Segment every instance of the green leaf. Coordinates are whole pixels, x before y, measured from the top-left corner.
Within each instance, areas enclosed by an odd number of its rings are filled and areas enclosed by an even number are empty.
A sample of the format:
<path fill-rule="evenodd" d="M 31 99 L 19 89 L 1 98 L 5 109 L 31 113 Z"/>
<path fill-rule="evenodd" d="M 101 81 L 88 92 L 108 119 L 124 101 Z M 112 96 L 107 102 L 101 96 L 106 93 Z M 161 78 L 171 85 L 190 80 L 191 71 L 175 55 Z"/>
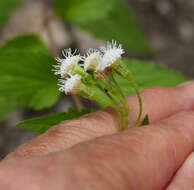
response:
<path fill-rule="evenodd" d="M 146 88 L 148 88 L 156 86 L 168 86 L 168 87 L 177 85 L 188 80 L 190 79 L 184 76 L 180 73 L 176 71 L 170 69 L 163 65 L 155 64 L 152 62 L 148 62 L 133 60 L 126 60 L 125 58 L 124 62 L 132 73 L 134 79 L 138 86 L 140 91 Z M 114 77 L 126 96 L 128 96 L 134 94 L 134 92 L 130 86 L 129 82 L 118 75 L 114 73 Z M 105 98 L 102 93 L 98 93 L 101 98 Z M 103 107 L 107 105 L 102 105 Z"/>
<path fill-rule="evenodd" d="M 24 105 L 38 110 L 49 107 L 56 103 L 58 99 L 60 94 L 58 90 L 57 83 L 57 77 L 52 73 L 53 65 L 57 63 L 54 58 L 49 54 L 47 49 L 40 39 L 34 35 L 25 36 L 27 35 L 19 37 L 7 42 L 4 46 L 0 48 L 0 97 L 7 97 L 10 101 L 14 100 L 20 105 Z"/>
<path fill-rule="evenodd" d="M 22 0 L 0 0 L 0 29 L 3 26 L 8 19 L 12 12 L 21 4 Z"/>
<path fill-rule="evenodd" d="M 39 133 L 43 133 L 47 131 L 47 130 L 55 125 L 60 123 L 61 122 L 65 120 L 68 120 L 82 116 L 82 115 L 90 113 L 94 111 L 95 110 L 82 109 L 84 110 L 78 110 L 71 108 L 67 111 L 69 112 L 60 112 L 60 113 L 44 115 L 44 116 L 28 120 L 27 120 L 17 123 L 17 126 L 33 131 Z"/>
<path fill-rule="evenodd" d="M 20 50 L 21 51 L 29 51 L 38 52 L 49 53 L 47 48 L 45 44 L 42 41 L 39 36 L 32 34 L 23 34 L 25 35 L 18 36 L 12 39 L 7 41 L 1 48 L 0 46 L 0 52 L 9 50 L 10 51 Z"/>
<path fill-rule="evenodd" d="M 141 124 L 141 126 L 148 125 L 149 123 L 149 118 L 147 113 L 143 120 Z"/>
<path fill-rule="evenodd" d="M 139 53 L 150 54 L 151 50 L 140 28 L 137 23 L 135 18 L 131 10 L 127 6 L 123 0 L 65 0 L 67 1 L 61 0 L 55 0 L 56 12 L 59 16 L 68 21 L 91 33 L 95 36 L 106 40 L 110 40 L 114 39 L 118 41 L 123 44 L 124 48 Z"/>

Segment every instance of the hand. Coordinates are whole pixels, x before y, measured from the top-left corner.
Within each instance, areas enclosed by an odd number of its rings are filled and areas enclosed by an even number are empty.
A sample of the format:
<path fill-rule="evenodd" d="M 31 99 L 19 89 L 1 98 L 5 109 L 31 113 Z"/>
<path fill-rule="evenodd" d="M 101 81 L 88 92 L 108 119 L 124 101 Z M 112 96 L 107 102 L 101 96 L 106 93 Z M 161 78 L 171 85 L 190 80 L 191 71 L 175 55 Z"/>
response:
<path fill-rule="evenodd" d="M 143 101 L 144 113 L 149 115 L 150 125 L 135 128 L 131 128 L 127 131 L 119 132 L 119 120 L 117 114 L 113 109 L 109 108 L 81 117 L 81 118 L 63 122 L 49 130 L 48 132 L 36 138 L 24 145 L 20 147 L 0 163 L 0 189 L 5 190 L 54 190 L 52 189 L 62 190 L 66 189 L 71 190 L 83 189 L 84 190 L 141 190 L 194 190 L 194 154 L 192 153 L 194 145 L 194 111 L 190 111 L 194 108 L 194 81 L 189 83 L 173 88 L 153 88 L 145 90 L 141 93 Z M 131 124 L 133 124 L 137 116 L 138 110 L 138 104 L 136 96 L 132 96 L 128 98 L 128 102 L 132 108 L 130 114 Z"/>

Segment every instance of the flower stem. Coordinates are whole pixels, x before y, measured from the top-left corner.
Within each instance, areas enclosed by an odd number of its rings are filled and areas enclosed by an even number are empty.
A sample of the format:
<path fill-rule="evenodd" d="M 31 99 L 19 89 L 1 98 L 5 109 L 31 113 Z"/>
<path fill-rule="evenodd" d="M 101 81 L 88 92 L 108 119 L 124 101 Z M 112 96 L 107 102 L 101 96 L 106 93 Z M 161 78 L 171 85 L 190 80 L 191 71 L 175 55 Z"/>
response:
<path fill-rule="evenodd" d="M 125 123 L 125 127 L 127 130 L 129 126 L 128 115 L 129 111 L 129 107 L 127 103 L 126 102 L 125 97 L 122 92 L 122 91 L 119 87 L 117 83 L 115 83 L 116 81 L 115 82 L 111 75 L 109 76 L 104 76 L 104 79 L 102 80 L 109 92 L 118 98 L 121 102 L 123 106 L 124 110 L 124 112 L 122 112 L 123 117 L 124 117 Z"/>
<path fill-rule="evenodd" d="M 120 131 L 122 131 L 124 129 L 123 124 L 123 110 L 119 107 L 117 102 L 112 95 L 111 93 L 110 95 L 110 92 L 105 90 L 98 84 L 96 84 L 96 87 L 100 90 L 112 101 L 115 106 L 115 108 L 118 112 L 119 117 L 120 121 Z"/>
<path fill-rule="evenodd" d="M 117 73 L 121 76 L 129 81 L 131 86 L 134 90 L 136 92 L 139 104 L 139 113 L 136 121 L 134 125 L 136 127 L 138 125 L 141 118 L 142 112 L 142 100 L 140 94 L 140 93 L 136 84 L 133 79 L 132 75 L 129 70 L 127 66 L 121 61 L 120 60 L 120 64 L 119 64 L 115 67 L 114 68 Z"/>
<path fill-rule="evenodd" d="M 125 128 L 128 129 L 129 127 L 129 112 L 130 108 L 126 100 L 125 96 L 122 91 L 122 90 L 114 78 L 113 75 L 110 75 L 110 77 L 114 84 L 117 89 L 117 92 L 120 94 L 118 95 L 120 98 L 120 100 L 123 105 L 125 111 L 124 115 L 125 123 Z"/>

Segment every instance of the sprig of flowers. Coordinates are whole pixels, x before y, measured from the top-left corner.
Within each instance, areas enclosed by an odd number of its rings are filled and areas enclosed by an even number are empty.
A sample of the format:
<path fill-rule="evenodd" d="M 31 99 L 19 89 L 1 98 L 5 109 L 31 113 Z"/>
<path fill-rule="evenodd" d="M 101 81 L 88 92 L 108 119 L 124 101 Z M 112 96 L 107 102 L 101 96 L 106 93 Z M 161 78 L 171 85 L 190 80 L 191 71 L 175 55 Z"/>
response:
<path fill-rule="evenodd" d="M 54 71 L 56 75 L 60 75 L 61 79 L 59 79 L 59 90 L 68 94 L 77 94 L 86 98 L 97 101 L 115 108 L 118 112 L 120 118 L 120 122 L 121 130 L 129 128 L 129 122 L 128 118 L 130 109 L 122 90 L 114 78 L 113 71 L 130 82 L 131 87 L 135 90 L 139 101 L 139 114 L 135 123 L 135 127 L 138 125 L 141 118 L 142 112 L 142 102 L 140 94 L 136 85 L 128 68 L 122 60 L 122 56 L 125 52 L 121 44 L 117 44 L 116 40 L 111 42 L 107 42 L 106 46 L 101 47 L 98 49 L 90 49 L 84 57 L 78 54 L 70 49 L 63 50 L 64 59 L 58 58 L 56 59 L 58 64 L 54 66 Z M 99 89 L 106 97 L 106 99 L 102 99 L 95 91 L 94 87 Z M 118 104 L 116 98 L 119 99 L 122 104 L 122 109 Z M 101 79 L 101 83 L 97 82 Z"/>

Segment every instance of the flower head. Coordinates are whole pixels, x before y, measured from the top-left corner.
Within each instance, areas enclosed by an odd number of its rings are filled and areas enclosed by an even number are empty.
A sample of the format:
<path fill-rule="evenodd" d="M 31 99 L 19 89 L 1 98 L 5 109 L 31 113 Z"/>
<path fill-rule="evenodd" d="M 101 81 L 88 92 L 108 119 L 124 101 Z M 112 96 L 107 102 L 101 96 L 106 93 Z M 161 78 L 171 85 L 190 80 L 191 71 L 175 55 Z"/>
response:
<path fill-rule="evenodd" d="M 83 58 L 79 55 L 75 55 L 76 51 L 74 52 L 73 53 L 71 49 L 67 49 L 62 52 L 64 57 L 66 58 L 64 59 L 57 58 L 56 60 L 59 62 L 58 65 L 54 65 L 55 69 L 54 70 L 56 75 L 61 75 L 61 77 L 66 77 L 70 72 L 73 66 L 79 63 L 82 59 Z"/>
<path fill-rule="evenodd" d="M 102 47 L 100 48 L 104 55 L 102 58 L 101 62 L 96 69 L 96 70 L 101 72 L 110 67 L 115 63 L 121 58 L 122 54 L 124 54 L 124 50 L 121 45 L 122 44 L 118 44 L 118 46 L 116 41 L 112 41 L 112 43 L 108 42 L 107 43 L 106 47 Z"/>
<path fill-rule="evenodd" d="M 100 62 L 102 58 L 102 57 L 99 51 L 94 49 L 89 49 L 89 50 L 85 58 L 84 63 L 84 69 L 85 71 L 89 71 L 93 70 L 97 67 Z"/>
<path fill-rule="evenodd" d="M 59 90 L 63 92 L 65 92 L 65 94 L 76 94 L 78 91 L 80 85 L 82 81 L 81 80 L 81 76 L 77 74 L 75 75 L 71 75 L 70 73 L 70 77 L 65 80 L 60 79 L 59 82 L 60 82 L 59 86 L 60 86 Z"/>

